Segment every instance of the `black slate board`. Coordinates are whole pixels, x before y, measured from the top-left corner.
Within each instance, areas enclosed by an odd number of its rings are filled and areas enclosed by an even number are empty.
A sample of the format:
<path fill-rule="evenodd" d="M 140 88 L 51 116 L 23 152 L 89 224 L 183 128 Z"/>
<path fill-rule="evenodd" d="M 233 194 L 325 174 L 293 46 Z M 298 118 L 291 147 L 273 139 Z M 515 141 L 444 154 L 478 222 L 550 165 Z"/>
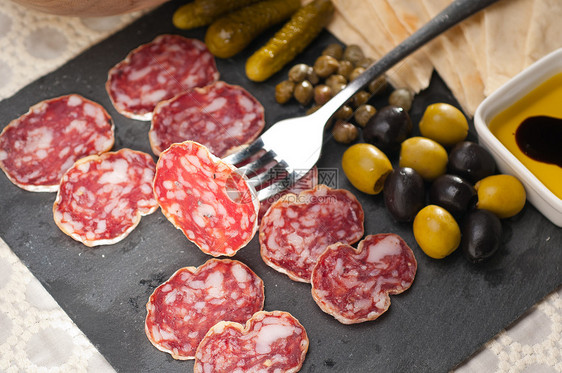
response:
<path fill-rule="evenodd" d="M 433 260 L 424 255 L 415 242 L 410 225 L 394 223 L 385 209 L 381 196 L 367 196 L 355 190 L 347 181 L 340 167 L 341 156 L 346 147 L 327 139 L 319 166 L 328 184 L 353 191 L 363 205 L 366 213 L 366 233 L 394 232 L 401 235 L 412 247 L 419 263 L 417 276 L 411 290 L 393 297 L 390 309 L 376 321 L 348 326 L 341 324 L 318 308 L 310 295 L 310 286 L 292 281 L 266 266 L 259 256 L 257 237 L 235 257 L 248 265 L 264 280 L 266 289 L 265 309 L 290 311 L 307 329 L 311 344 L 302 372 L 445 372 L 467 358 L 483 344 L 562 283 L 562 232 L 528 204 L 517 217 L 504 221 L 504 248 L 491 262 L 480 266 L 470 265 L 458 251 L 443 260 Z M 144 335 L 145 304 L 152 291 L 180 267 L 200 265 L 209 259 L 166 220 L 160 211 L 143 218 L 139 226 L 123 241 L 114 245 L 89 249 L 62 233 L 53 222 L 51 208 L 56 194 L 25 192 L 0 175 L 0 235 L 114 367 L 121 372 L 168 372 L 191 371 L 193 363 L 176 361 L 153 347 Z M 73 92 L 79 93 L 104 105 L 113 117 L 116 125 L 116 148 L 128 147 L 150 153 L 147 135 L 149 124 L 126 119 L 114 111 L 104 89 L 107 71 L 133 48 L 163 33 L 175 33 L 203 39 L 204 29 L 185 32 L 175 30 L 170 21 L 173 11 L 183 2 L 171 2 L 158 9 L 85 52 L 56 71 L 27 86 L 11 98 L 0 102 L 0 119 L 2 128 L 12 119 L 26 112 L 29 106 L 41 100 Z M 304 109 L 296 104 L 280 106 L 273 99 L 274 86 L 286 76 L 287 69 L 265 83 L 255 84 L 245 78 L 243 66 L 249 53 L 267 40 L 269 34 L 261 37 L 244 53 L 233 59 L 216 61 L 224 81 L 244 86 L 264 103 L 268 125 L 281 119 L 303 114 Z M 419 94 L 410 113 L 414 123 L 418 122 L 426 105 L 435 102 L 457 103 L 439 77 L 434 75 L 429 89 Z M 311 63 L 324 47 L 335 39 L 325 31 L 297 61 Z M 385 104 L 385 97 L 372 100 L 378 108 Z M 475 139 L 473 126 L 469 138 Z"/>

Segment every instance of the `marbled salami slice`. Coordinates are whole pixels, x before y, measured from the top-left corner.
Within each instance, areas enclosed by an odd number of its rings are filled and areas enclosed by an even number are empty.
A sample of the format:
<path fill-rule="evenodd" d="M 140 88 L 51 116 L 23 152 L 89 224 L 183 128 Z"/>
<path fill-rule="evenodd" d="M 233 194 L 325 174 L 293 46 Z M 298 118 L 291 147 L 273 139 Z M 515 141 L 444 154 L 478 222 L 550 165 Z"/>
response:
<path fill-rule="evenodd" d="M 194 368 L 195 373 L 225 372 L 234 373 L 287 373 L 299 371 L 305 359 L 309 344 L 309 340 L 306 331 L 296 318 L 286 312 L 276 311 L 270 312 L 262 311 L 257 313 L 243 325 L 235 322 L 220 322 L 211 328 L 201 342 L 197 350 Z"/>
<path fill-rule="evenodd" d="M 36 192 L 57 192 L 62 175 L 73 165 L 76 160 L 89 155 L 100 154 L 110 150 L 114 143 L 114 128 L 112 120 L 104 108 L 98 104 L 76 94 L 72 94 L 43 101 L 31 107 L 27 113 L 14 120 L 5 127 L 0 135 L 0 166 L 11 182 L 23 189 Z"/>
<path fill-rule="evenodd" d="M 145 153 L 128 149 L 122 149 L 116 152 L 105 153 L 100 156 L 91 156 L 80 159 L 64 174 L 53 208 L 55 224 L 66 234 L 88 246 L 113 244 L 122 240 L 138 225 L 142 216 L 154 212 L 158 206 L 153 195 L 152 186 L 155 169 L 155 164 L 151 156 Z"/>
<path fill-rule="evenodd" d="M 117 111 L 127 117 L 140 120 L 150 120 L 155 107 L 159 102 L 172 98 L 178 94 L 196 87 L 203 87 L 216 81 L 219 77 L 214 58 L 205 45 L 199 40 L 186 38 L 178 35 L 160 35 L 152 41 L 137 48 L 130 52 L 126 58 L 111 69 L 109 73 L 106 89 L 113 104 Z"/>
<path fill-rule="evenodd" d="M 364 212 L 359 202 L 351 192 L 341 189 L 333 189 L 321 184 L 310 190 L 304 191 L 297 195 L 289 194 L 283 196 L 271 206 L 261 221 L 259 237 L 261 256 L 266 264 L 296 281 L 309 283 L 313 268 L 319 255 L 325 250 L 328 245 L 338 242 L 351 243 L 357 242 L 363 235 Z"/>
<path fill-rule="evenodd" d="M 178 95 L 157 105 L 154 111 L 149 136 L 150 143 L 154 154 L 158 155 L 173 143 L 189 140 L 195 141 L 208 147 L 211 152 L 218 157 L 223 157 L 242 145 L 248 144 L 258 137 L 265 124 L 263 106 L 244 88 L 220 81 L 202 88 L 198 88 Z"/>
<path fill-rule="evenodd" d="M 417 268 L 417 263 L 412 251 L 401 237 L 395 234 L 377 234 L 368 236 L 359 243 L 357 251 L 347 244 L 337 243 L 329 246 L 323 254 L 319 257 L 312 276 L 312 296 L 323 311 L 333 316 L 343 324 L 359 323 L 376 319 L 390 307 L 390 299 L 389 294 L 399 294 L 408 289 L 413 283 Z"/>
<path fill-rule="evenodd" d="M 172 145 L 162 153 L 157 163 L 154 190 L 157 201 L 166 217 L 205 253 L 215 256 L 232 256 L 252 239 L 257 229 L 257 219 L 259 208 L 259 202 L 255 197 L 255 192 L 243 176 L 237 173 L 235 167 L 212 155 L 206 147 L 196 142 L 187 141 Z"/>
<path fill-rule="evenodd" d="M 145 323 L 145 332 L 151 343 L 160 350 L 171 354 L 173 358 L 181 360 L 193 359 L 198 345 L 209 329 L 217 323 L 224 320 L 244 323 L 256 312 L 262 310 L 264 301 L 264 288 L 262 280 L 249 268 L 240 261 L 211 259 L 198 268 L 192 267 L 181 268 L 153 292 L 146 306 L 147 312 Z"/>

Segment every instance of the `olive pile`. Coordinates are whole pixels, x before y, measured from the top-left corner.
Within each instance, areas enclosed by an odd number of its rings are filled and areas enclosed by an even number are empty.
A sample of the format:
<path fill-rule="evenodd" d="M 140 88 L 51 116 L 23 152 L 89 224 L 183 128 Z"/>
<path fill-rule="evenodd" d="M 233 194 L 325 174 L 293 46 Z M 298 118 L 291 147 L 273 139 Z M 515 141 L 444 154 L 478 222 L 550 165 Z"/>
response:
<path fill-rule="evenodd" d="M 497 175 L 495 161 L 488 151 L 476 143 L 465 140 L 468 133 L 468 123 L 462 112 L 453 106 L 445 103 L 437 103 L 427 107 L 419 124 L 421 136 L 411 137 L 412 125 L 409 115 L 403 108 L 391 105 L 381 109 L 367 121 L 363 133 L 366 144 L 354 144 L 345 151 L 342 162 L 344 172 L 352 184 L 362 192 L 373 194 L 383 192 L 385 205 L 395 221 L 413 223 L 413 233 L 418 244 L 425 254 L 436 259 L 444 258 L 461 246 L 466 257 L 473 262 L 481 262 L 492 256 L 500 247 L 502 231 L 500 219 L 514 216 L 523 208 L 526 198 L 524 187 L 515 177 L 507 175 Z M 388 157 L 398 153 L 398 167 L 393 170 Z"/>
<path fill-rule="evenodd" d="M 275 97 L 277 102 L 283 104 L 293 99 L 305 106 L 311 106 L 306 113 L 310 113 L 316 110 L 345 87 L 348 82 L 353 80 L 363 72 L 374 60 L 365 56 L 361 48 L 355 44 L 344 47 L 340 44 L 335 43 L 327 46 L 316 60 L 312 66 L 302 63 L 292 66 L 288 73 L 288 79 L 281 82 L 276 86 Z M 377 111 L 373 106 L 367 103 L 371 96 L 385 91 L 387 87 L 386 77 L 382 76 L 370 83 L 366 89 L 356 93 L 349 103 L 343 106 L 335 115 L 336 120 L 332 129 L 334 140 L 341 143 L 348 144 L 356 140 L 359 134 L 358 128 L 353 123 L 364 128 Z M 390 94 L 389 101 L 409 111 L 414 96 L 406 89 L 397 89 Z M 349 121 L 353 117 L 355 123 Z"/>

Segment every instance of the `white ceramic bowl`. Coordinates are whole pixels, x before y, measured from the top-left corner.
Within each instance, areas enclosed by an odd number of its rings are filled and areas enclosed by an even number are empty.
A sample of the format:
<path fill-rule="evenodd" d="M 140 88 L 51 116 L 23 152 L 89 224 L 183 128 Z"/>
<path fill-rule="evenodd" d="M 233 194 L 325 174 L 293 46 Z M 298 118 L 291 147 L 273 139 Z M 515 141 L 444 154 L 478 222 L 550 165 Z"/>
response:
<path fill-rule="evenodd" d="M 491 120 L 498 114 L 509 107 L 539 85 L 555 74 L 562 72 L 562 47 L 542 58 L 521 72 L 484 100 L 476 110 L 474 121 L 480 144 L 489 150 L 495 159 L 499 169 L 503 173 L 512 175 L 518 178 L 525 187 L 528 201 L 534 205 L 542 214 L 557 226 L 562 227 L 562 200 L 553 193 L 502 144 L 491 132 L 488 127 Z"/>

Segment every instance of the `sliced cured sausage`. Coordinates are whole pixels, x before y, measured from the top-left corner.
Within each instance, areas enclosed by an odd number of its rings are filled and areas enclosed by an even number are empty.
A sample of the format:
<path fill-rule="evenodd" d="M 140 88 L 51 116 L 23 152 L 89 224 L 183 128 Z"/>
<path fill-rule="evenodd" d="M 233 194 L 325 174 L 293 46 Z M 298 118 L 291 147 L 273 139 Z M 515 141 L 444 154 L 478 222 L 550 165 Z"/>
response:
<path fill-rule="evenodd" d="M 116 152 L 105 153 L 99 156 L 91 156 L 80 159 L 64 174 L 53 208 L 55 224 L 66 234 L 88 246 L 113 244 L 122 240 L 138 225 L 142 216 L 154 212 L 158 206 L 152 192 L 152 184 L 156 165 L 150 155 L 141 152 L 128 149 L 122 149 Z"/>
<path fill-rule="evenodd" d="M 259 223 L 271 205 L 278 200 L 284 195 L 291 193 L 294 194 L 298 194 L 305 190 L 312 189 L 318 185 L 318 170 L 316 166 L 315 166 L 310 170 L 301 178 L 297 182 L 287 189 L 275 195 L 260 202 L 259 219 Z"/>
<path fill-rule="evenodd" d="M 114 128 L 112 120 L 104 108 L 98 104 L 76 94 L 72 94 L 43 101 L 31 107 L 27 113 L 14 120 L 5 127 L 0 135 L 0 166 L 11 182 L 25 190 L 39 192 L 57 192 L 62 175 L 73 165 L 76 160 L 89 155 L 100 154 L 110 150 L 114 143 Z"/>
<path fill-rule="evenodd" d="M 323 311 L 333 316 L 343 324 L 359 323 L 376 319 L 390 307 L 390 299 L 389 294 L 398 294 L 408 289 L 413 283 L 417 268 L 417 263 L 412 251 L 401 237 L 395 234 L 377 234 L 368 236 L 359 243 L 357 251 L 347 244 L 337 243 L 330 246 L 319 257 L 312 276 L 312 296 Z"/>
<path fill-rule="evenodd" d="M 194 368 L 194 373 L 221 372 L 231 372 L 235 373 L 256 372 L 287 373 L 299 371 L 305 359 L 309 344 L 309 340 L 305 329 L 292 315 L 286 312 L 277 311 L 269 312 L 262 311 L 257 313 L 244 325 L 232 322 L 221 322 L 212 327 L 202 340 L 197 350 Z"/>
<path fill-rule="evenodd" d="M 257 137 L 263 129 L 265 124 L 263 106 L 248 92 L 243 88 L 220 81 L 210 85 L 183 93 L 167 101 L 162 102 L 156 106 L 153 115 L 152 123 L 149 133 L 149 139 L 154 154 L 158 155 L 173 143 L 191 140 L 198 142 L 208 147 L 211 152 L 218 157 L 223 157 L 236 148 L 251 142 Z"/>
<path fill-rule="evenodd" d="M 244 264 L 238 261 L 211 259 L 198 268 L 192 267 L 181 268 L 153 292 L 146 306 L 147 312 L 145 323 L 145 332 L 151 343 L 160 350 L 171 354 L 173 358 L 181 360 L 193 359 L 198 345 L 209 329 L 217 323 L 224 320 L 245 323 L 254 313 L 263 309 L 264 297 L 264 288 L 262 280 Z"/>
<path fill-rule="evenodd" d="M 328 245 L 338 242 L 351 243 L 357 242 L 363 235 L 364 212 L 359 202 L 351 192 L 341 189 L 333 189 L 321 184 L 310 190 L 304 191 L 297 195 L 293 194 L 287 194 L 282 197 L 271 206 L 261 221 L 259 237 L 261 255 L 265 263 L 280 272 L 287 274 L 292 280 L 309 283 L 313 268 L 319 255 L 325 250 Z"/>
<path fill-rule="evenodd" d="M 157 163 L 154 185 L 155 196 L 165 216 L 205 253 L 215 256 L 232 256 L 249 242 L 257 230 L 257 218 L 260 204 L 255 197 L 255 192 L 243 177 L 236 172 L 236 168 L 211 154 L 206 147 L 196 142 L 187 141 L 172 145 L 162 153 Z"/>
<path fill-rule="evenodd" d="M 160 102 L 171 98 L 178 94 L 196 87 L 203 87 L 216 81 L 219 77 L 214 58 L 205 45 L 199 40 L 186 38 L 178 35 L 160 35 L 152 41 L 137 48 L 128 54 L 126 58 L 111 69 L 109 73 L 106 85 L 106 89 L 113 104 L 117 111 L 127 117 L 140 120 L 150 120 L 155 106 Z"/>

